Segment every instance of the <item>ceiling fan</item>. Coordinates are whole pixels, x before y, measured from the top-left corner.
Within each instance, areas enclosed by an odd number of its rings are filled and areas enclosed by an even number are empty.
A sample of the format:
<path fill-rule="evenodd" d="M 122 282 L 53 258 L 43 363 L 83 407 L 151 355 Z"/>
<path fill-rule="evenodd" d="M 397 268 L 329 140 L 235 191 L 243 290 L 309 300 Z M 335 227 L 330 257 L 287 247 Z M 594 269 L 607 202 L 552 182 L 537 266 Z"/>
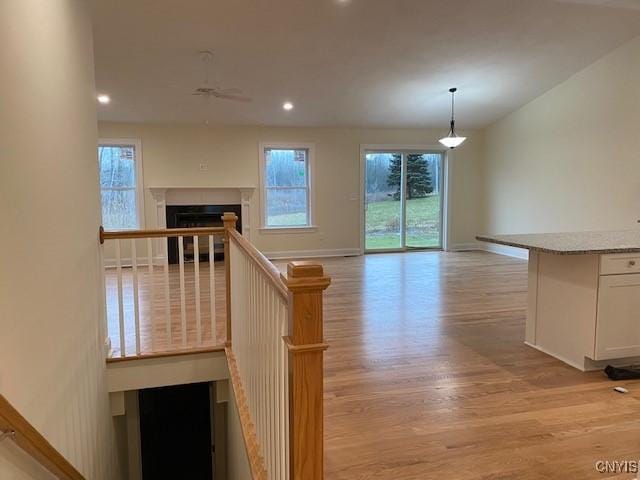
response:
<path fill-rule="evenodd" d="M 237 88 L 224 89 L 209 85 L 209 68 L 213 58 L 213 52 L 206 50 L 199 52 L 200 58 L 203 64 L 204 78 L 202 85 L 194 90 L 191 94 L 195 96 L 200 96 L 207 99 L 214 98 L 244 102 L 252 102 L 251 97 L 243 96 L 241 90 Z"/>

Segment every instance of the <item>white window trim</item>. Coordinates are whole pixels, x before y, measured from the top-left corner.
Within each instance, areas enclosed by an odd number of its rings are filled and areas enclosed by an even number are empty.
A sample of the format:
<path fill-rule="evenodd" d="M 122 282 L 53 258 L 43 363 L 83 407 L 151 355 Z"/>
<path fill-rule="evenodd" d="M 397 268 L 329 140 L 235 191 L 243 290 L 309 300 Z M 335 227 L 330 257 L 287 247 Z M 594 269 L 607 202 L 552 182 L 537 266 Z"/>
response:
<path fill-rule="evenodd" d="M 143 156 L 141 142 L 140 138 L 100 138 L 98 141 L 98 146 L 109 145 L 134 145 L 136 154 L 136 197 L 138 224 L 137 229 L 145 229 L 144 189 L 143 172 Z"/>
<path fill-rule="evenodd" d="M 260 194 L 261 210 L 261 224 L 260 231 L 263 233 L 308 233 L 315 232 L 319 229 L 315 223 L 315 190 L 314 186 L 315 162 L 315 144 L 311 143 L 279 142 L 259 142 L 259 149 Z M 309 191 L 308 200 L 308 220 L 309 224 L 304 226 L 267 226 L 267 207 L 266 203 L 265 168 L 266 163 L 265 152 L 266 149 L 306 149 L 308 152 L 308 187 Z"/>
<path fill-rule="evenodd" d="M 453 150 L 444 147 L 440 144 L 361 144 L 360 147 L 360 215 L 360 254 L 365 255 L 365 215 L 364 211 L 366 194 L 364 185 L 365 177 L 365 158 L 366 152 L 371 150 L 394 151 L 398 150 L 407 151 L 432 151 L 442 153 L 443 157 L 443 184 L 444 192 L 442 198 L 443 203 L 442 208 L 442 251 L 450 251 L 451 225 L 451 175 L 452 159 L 454 155 Z"/>

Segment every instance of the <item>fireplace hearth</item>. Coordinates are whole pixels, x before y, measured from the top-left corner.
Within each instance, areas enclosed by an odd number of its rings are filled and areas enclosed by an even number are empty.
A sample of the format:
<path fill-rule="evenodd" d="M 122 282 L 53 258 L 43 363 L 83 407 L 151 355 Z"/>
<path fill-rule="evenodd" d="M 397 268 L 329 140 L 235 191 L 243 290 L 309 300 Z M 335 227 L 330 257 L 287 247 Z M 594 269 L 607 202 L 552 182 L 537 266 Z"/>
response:
<path fill-rule="evenodd" d="M 237 229 L 242 234 L 241 205 L 172 205 L 166 207 L 166 223 L 168 228 L 220 227 L 224 225 L 221 218 L 224 212 L 233 212 L 238 216 Z M 168 238 L 168 260 L 170 264 L 178 263 L 178 238 Z M 195 262 L 193 237 L 184 237 L 184 254 L 185 262 Z M 199 262 L 208 261 L 209 256 L 208 245 L 208 237 L 199 237 Z M 214 260 L 220 260 L 224 259 L 224 251 L 221 237 L 214 237 Z"/>

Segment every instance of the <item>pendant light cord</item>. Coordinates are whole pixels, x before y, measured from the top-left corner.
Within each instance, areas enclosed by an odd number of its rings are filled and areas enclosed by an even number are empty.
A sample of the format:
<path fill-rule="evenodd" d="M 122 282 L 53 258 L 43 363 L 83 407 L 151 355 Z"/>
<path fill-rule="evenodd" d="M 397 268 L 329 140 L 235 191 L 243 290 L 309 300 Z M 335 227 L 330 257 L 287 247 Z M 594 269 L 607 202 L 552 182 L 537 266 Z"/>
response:
<path fill-rule="evenodd" d="M 451 113 L 450 132 L 450 136 L 456 136 L 455 133 L 455 123 L 454 116 L 455 100 L 454 102 L 455 96 L 455 91 L 456 90 L 452 89 L 451 94 L 452 95 L 451 102 Z"/>
<path fill-rule="evenodd" d="M 451 120 L 453 123 L 454 119 L 454 108 L 455 90 L 454 92 L 450 92 L 452 93 L 451 106 Z"/>

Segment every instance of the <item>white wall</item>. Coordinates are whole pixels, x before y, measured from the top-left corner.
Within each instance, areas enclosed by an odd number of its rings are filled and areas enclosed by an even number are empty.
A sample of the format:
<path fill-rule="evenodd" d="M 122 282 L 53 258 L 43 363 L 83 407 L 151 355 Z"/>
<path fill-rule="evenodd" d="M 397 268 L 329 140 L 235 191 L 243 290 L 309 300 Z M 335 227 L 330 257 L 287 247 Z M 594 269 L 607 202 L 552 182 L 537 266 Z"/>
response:
<path fill-rule="evenodd" d="M 7 441 L 0 448 L 0 477 L 4 480 L 30 480 L 34 479 L 41 480 L 56 480 L 56 477 L 39 464 L 32 459 L 29 455 L 18 447 L 15 443 Z"/>
<path fill-rule="evenodd" d="M 408 144 L 435 145 L 447 127 L 443 123 L 443 130 L 402 129 L 294 128 L 247 127 L 210 127 L 199 125 L 129 124 L 100 122 L 99 133 L 102 138 L 141 138 L 143 151 L 146 217 L 146 228 L 156 227 L 155 204 L 147 189 L 156 186 L 259 186 L 259 142 L 308 142 L 316 145 L 316 170 L 314 178 L 316 191 L 316 217 L 319 231 L 315 233 L 298 234 L 260 234 L 260 209 L 256 208 L 252 217 L 252 241 L 264 252 L 312 250 L 360 249 L 360 201 L 350 199 L 355 195 L 359 199 L 360 185 L 360 144 Z M 452 154 L 451 207 L 452 211 L 451 242 L 455 244 L 472 241 L 480 225 L 478 199 L 480 188 L 482 137 L 473 132 L 466 132 L 470 139 Z M 255 191 L 254 205 L 259 208 L 259 190 Z M 200 163 L 208 163 L 208 171 L 199 171 Z"/>
<path fill-rule="evenodd" d="M 635 229 L 640 215 L 640 96 L 637 89 L 640 84 L 640 37 L 617 49 L 537 99 L 486 129 L 484 213 L 483 231 L 494 233 L 509 233 L 628 229 Z"/>
<path fill-rule="evenodd" d="M 236 403 L 235 392 L 229 383 L 229 396 L 227 412 L 227 476 L 228 480 L 245 480 L 251 478 L 251 471 L 244 440 L 238 408 Z"/>
<path fill-rule="evenodd" d="M 97 231 L 100 221 L 95 147 L 97 136 L 89 1 L 81 0 L 1 0 L 0 5 L 0 177 L 0 215 L 2 219 L 0 283 L 0 392 L 67 458 L 90 480 L 119 479 L 105 377 L 105 365 L 100 324 L 98 253 Z M 0 447 L 0 478 L 47 478 L 24 456 L 11 451 L 12 446 L 4 442 Z"/>

